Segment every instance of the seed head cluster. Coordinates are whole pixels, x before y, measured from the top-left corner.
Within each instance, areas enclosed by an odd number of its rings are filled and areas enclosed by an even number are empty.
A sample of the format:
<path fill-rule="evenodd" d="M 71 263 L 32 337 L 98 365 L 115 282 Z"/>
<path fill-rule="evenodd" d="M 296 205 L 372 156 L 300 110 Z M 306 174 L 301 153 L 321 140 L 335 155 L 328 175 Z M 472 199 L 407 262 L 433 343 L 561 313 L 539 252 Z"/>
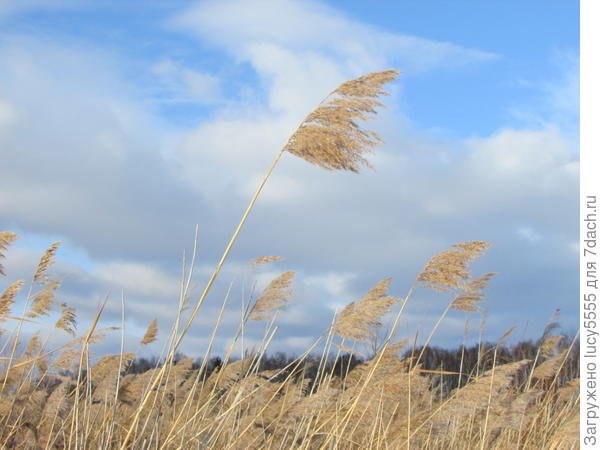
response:
<path fill-rule="evenodd" d="M 394 80 L 399 72 L 395 70 L 386 70 L 369 74 L 343 83 L 326 98 L 314 111 L 309 114 L 286 144 L 285 150 L 313 164 L 329 170 L 346 170 L 358 173 L 362 166 L 371 167 L 365 156 L 372 152 L 372 147 L 382 142 L 380 138 L 374 131 L 365 130 L 357 123 L 372 118 L 376 113 L 375 108 L 383 106 L 376 98 L 387 94 L 381 86 Z"/>

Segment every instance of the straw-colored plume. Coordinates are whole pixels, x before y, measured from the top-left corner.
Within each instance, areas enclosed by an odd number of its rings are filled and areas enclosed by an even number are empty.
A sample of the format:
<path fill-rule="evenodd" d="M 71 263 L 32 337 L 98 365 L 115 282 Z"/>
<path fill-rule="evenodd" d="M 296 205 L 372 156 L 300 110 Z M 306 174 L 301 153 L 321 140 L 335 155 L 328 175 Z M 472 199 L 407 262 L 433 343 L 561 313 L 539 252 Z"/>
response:
<path fill-rule="evenodd" d="M 0 296 L 0 321 L 4 320 L 4 317 L 10 314 L 11 308 L 14 302 L 14 298 L 18 293 L 24 283 L 24 280 L 18 280 L 10 285 L 4 290 Z"/>
<path fill-rule="evenodd" d="M 7 248 L 13 241 L 17 239 L 17 235 L 15 233 L 6 231 L 2 231 L 0 234 L 0 260 L 4 259 L 4 252 Z M 5 275 L 4 268 L 0 263 L 0 275 Z"/>
<path fill-rule="evenodd" d="M 545 393 L 540 390 L 530 390 L 519 394 L 507 393 L 502 400 L 497 402 L 490 410 L 490 423 L 492 428 L 504 428 L 518 432 L 523 427 L 528 425 L 531 419 L 529 412 L 532 406 L 534 406 Z"/>
<path fill-rule="evenodd" d="M 158 330 L 157 320 L 155 317 L 155 319 L 151 321 L 140 343 L 142 346 L 147 345 L 157 340 Z"/>
<path fill-rule="evenodd" d="M 48 281 L 48 277 L 46 273 L 47 269 L 53 264 L 56 252 L 60 245 L 60 242 L 55 242 L 48 248 L 42 256 L 34 274 L 33 281 L 40 284 L 46 283 Z"/>
<path fill-rule="evenodd" d="M 61 315 L 55 325 L 56 328 L 61 329 L 66 332 L 74 336 L 77 324 L 76 315 L 75 309 L 69 306 L 65 303 L 61 304 L 62 311 Z"/>
<path fill-rule="evenodd" d="M 443 292 L 463 288 L 470 278 L 469 263 L 474 259 L 480 256 L 490 247 L 489 243 L 482 241 L 471 241 L 453 245 L 452 249 L 446 250 L 432 257 L 416 280 L 423 282 L 431 288 Z"/>
<path fill-rule="evenodd" d="M 254 266 L 267 264 L 273 262 L 282 261 L 284 258 L 280 256 L 261 256 L 250 261 L 250 264 Z"/>
<path fill-rule="evenodd" d="M 523 360 L 494 367 L 483 374 L 467 385 L 454 391 L 452 397 L 443 406 L 432 421 L 434 435 L 439 436 L 444 434 L 454 424 L 459 424 L 465 421 L 466 417 L 485 411 L 491 398 L 491 405 L 495 407 L 500 404 L 501 399 L 515 388 L 523 377 L 526 370 L 532 362 L 528 360 Z"/>
<path fill-rule="evenodd" d="M 365 156 L 372 152 L 371 148 L 382 141 L 374 132 L 362 129 L 356 122 L 367 120 L 376 114 L 375 108 L 383 105 L 375 99 L 388 93 L 381 86 L 394 80 L 398 74 L 398 70 L 386 70 L 373 73 L 345 82 L 334 91 L 311 113 L 305 119 L 286 144 L 285 150 L 323 168 L 330 170 L 348 170 L 357 173 L 362 166 L 371 167 Z"/>
<path fill-rule="evenodd" d="M 361 300 L 351 303 L 344 308 L 333 324 L 333 332 L 344 339 L 349 339 L 361 342 L 368 342 L 370 338 L 374 335 L 376 329 L 382 327 L 381 319 L 389 310 L 391 306 L 398 302 L 397 298 L 388 296 L 388 290 L 391 282 L 391 278 L 387 278 L 377 283 Z"/>
<path fill-rule="evenodd" d="M 102 401 L 109 397 L 114 397 L 114 392 L 117 386 L 117 381 L 121 374 L 135 357 L 133 352 L 113 355 L 106 355 L 100 358 L 91 369 L 90 377 L 95 387 L 93 397 L 94 401 Z"/>
<path fill-rule="evenodd" d="M 567 349 L 552 358 L 548 359 L 535 368 L 531 377 L 535 379 L 542 380 L 549 379 L 555 377 L 558 372 L 563 365 L 564 361 L 568 354 L 569 349 Z"/>
<path fill-rule="evenodd" d="M 489 281 L 495 274 L 493 273 L 487 273 L 479 277 L 468 282 L 461 293 L 452 301 L 450 309 L 471 312 L 478 312 L 480 309 L 479 304 L 484 298 L 483 292 Z"/>
<path fill-rule="evenodd" d="M 557 398 L 559 402 L 568 403 L 572 402 L 579 397 L 580 389 L 580 379 L 576 378 L 569 381 L 563 386 L 558 389 L 558 393 Z"/>
<path fill-rule="evenodd" d="M 553 335 L 547 337 L 542 343 L 540 347 L 540 355 L 544 357 L 548 357 L 552 355 L 557 349 L 560 344 L 564 339 L 564 335 Z"/>
<path fill-rule="evenodd" d="M 35 295 L 28 312 L 27 311 L 26 317 L 33 318 L 37 318 L 44 315 L 48 315 L 53 301 L 55 292 L 61 284 L 55 280 L 50 282 L 49 282 Z"/>
<path fill-rule="evenodd" d="M 36 355 L 40 350 L 42 347 L 39 330 L 31 337 L 26 348 L 25 353 L 25 357 L 29 359 Z"/>
<path fill-rule="evenodd" d="M 284 307 L 293 293 L 291 285 L 296 272 L 288 271 L 272 280 L 262 294 L 257 300 L 250 314 L 250 319 L 256 321 L 270 318 L 275 311 Z"/>

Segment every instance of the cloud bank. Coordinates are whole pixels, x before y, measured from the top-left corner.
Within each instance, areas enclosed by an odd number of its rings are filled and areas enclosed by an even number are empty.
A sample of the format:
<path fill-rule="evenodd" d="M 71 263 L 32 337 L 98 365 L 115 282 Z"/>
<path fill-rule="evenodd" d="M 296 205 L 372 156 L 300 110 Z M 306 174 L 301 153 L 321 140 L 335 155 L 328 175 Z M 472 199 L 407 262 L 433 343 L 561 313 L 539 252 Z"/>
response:
<path fill-rule="evenodd" d="M 430 256 L 456 242 L 481 238 L 495 245 L 475 269 L 500 272 L 489 291 L 486 320 L 491 340 L 502 333 L 507 321 L 537 334 L 554 308 L 561 307 L 566 329 L 576 325 L 577 250 L 578 170 L 577 139 L 563 117 L 574 117 L 572 98 L 579 85 L 571 74 L 545 85 L 545 103 L 535 113 L 541 120 L 524 122 L 522 128 L 499 123 L 496 132 L 482 136 L 476 130 L 467 138 L 441 140 L 412 121 L 404 103 L 405 78 L 477 65 L 502 64 L 502 57 L 493 52 L 378 29 L 319 2 L 212 1 L 196 3 L 174 14 L 162 23 L 163 32 L 185 37 L 193 48 L 208 48 L 222 56 L 211 72 L 200 71 L 169 55 L 135 62 L 163 94 L 158 102 L 202 105 L 209 109 L 196 126 L 180 126 L 161 112 L 161 105 L 131 78 L 129 62 L 110 49 L 70 40 L 47 41 L 6 32 L 0 38 L 0 193 L 0 225 L 21 232 L 22 241 L 8 257 L 6 267 L 16 276 L 32 269 L 41 240 L 63 239 L 66 261 L 56 269 L 66 276 L 62 295 L 81 311 L 83 323 L 109 288 L 114 298 L 107 310 L 107 321 L 120 318 L 119 290 L 125 290 L 131 337 L 157 315 L 166 332 L 176 314 L 182 250 L 190 251 L 194 225 L 199 224 L 199 264 L 195 293 L 205 280 L 268 163 L 308 111 L 343 80 L 374 70 L 396 66 L 404 72 L 373 126 L 387 141 L 373 158 L 376 171 L 362 174 L 327 173 L 287 154 L 269 182 L 235 248 L 229 264 L 183 350 L 198 355 L 218 310 L 228 281 L 242 271 L 244 262 L 263 254 L 282 254 L 287 260 L 259 278 L 258 290 L 282 269 L 299 271 L 293 306 L 281 316 L 281 333 L 273 348 L 295 352 L 326 328 L 334 310 L 356 299 L 381 278 L 394 276 L 393 295 L 402 295 Z M 428 329 L 445 300 L 420 291 L 408 308 L 402 332 Z M 232 296 L 219 345 L 222 351 L 239 316 L 238 308 L 253 284 L 249 273 Z M 463 316 L 451 317 L 435 342 L 454 344 L 462 340 Z M 249 331 L 248 343 L 261 338 L 259 328 Z"/>

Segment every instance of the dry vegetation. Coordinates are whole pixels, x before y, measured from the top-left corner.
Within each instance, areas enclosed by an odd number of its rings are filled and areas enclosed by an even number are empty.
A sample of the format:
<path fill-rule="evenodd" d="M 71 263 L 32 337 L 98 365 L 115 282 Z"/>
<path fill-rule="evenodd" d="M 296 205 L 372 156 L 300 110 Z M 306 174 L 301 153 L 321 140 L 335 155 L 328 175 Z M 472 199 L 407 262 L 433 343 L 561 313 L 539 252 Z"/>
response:
<path fill-rule="evenodd" d="M 276 157 L 252 199 L 206 286 L 193 305 L 189 300 L 191 270 L 183 277 L 176 321 L 167 340 L 166 352 L 155 367 L 143 372 L 133 371 L 136 353 L 93 356 L 89 346 L 121 327 L 101 328 L 99 324 L 106 301 L 101 304 L 90 325 L 77 335 L 76 310 L 56 300 L 60 282 L 49 273 L 59 245 L 55 243 L 44 253 L 28 284 L 23 280 L 8 282 L 0 297 L 0 324 L 2 328 L 0 374 L 0 445 L 4 448 L 208 448 L 223 449 L 262 448 L 285 449 L 289 448 L 540 449 L 578 449 L 579 413 L 579 380 L 572 363 L 576 339 L 566 340 L 556 333 L 556 317 L 550 321 L 531 357 L 506 361 L 506 340 L 510 329 L 492 346 L 480 345 L 474 356 L 463 348 L 458 368 L 432 364 L 430 341 L 450 310 L 476 312 L 483 299 L 483 291 L 494 275 L 471 276 L 471 262 L 484 254 L 490 244 L 478 241 L 459 243 L 429 259 L 404 297 L 389 296 L 392 279 L 381 280 L 361 298 L 347 305 L 303 354 L 272 369 L 265 366 L 268 347 L 276 333 L 277 312 L 286 305 L 292 296 L 294 272 L 286 272 L 274 279 L 256 299 L 247 305 L 229 350 L 219 365 L 211 364 L 212 344 L 221 324 L 221 314 L 208 332 L 211 344 L 199 364 L 176 357 L 181 344 L 203 304 L 261 190 L 283 153 L 288 152 L 326 169 L 357 171 L 368 164 L 365 156 L 380 138 L 356 124 L 374 114 L 383 85 L 397 77 L 393 70 L 368 75 L 342 84 L 311 112 Z M 396 335 L 399 321 L 415 289 L 435 289 L 448 297 L 445 309 L 419 349 Z M 242 360 L 232 359 L 233 344 L 243 336 L 245 327 L 258 319 L 267 323 L 262 345 Z M 56 317 L 55 327 L 71 337 L 69 343 L 58 346 L 38 332 L 26 340 L 23 329 Z M 9 232 L 0 232 L 0 262 L 17 236 Z M 158 322 L 152 321 L 140 342 L 141 347 L 159 338 Z M 256 270 L 282 258 L 267 256 L 251 261 Z M 13 310 L 17 297 L 24 300 L 23 314 L 16 316 Z M 349 355 L 366 355 L 356 363 Z M 0 275 L 7 275 L 0 263 Z M 390 321 L 384 334 L 386 316 Z"/>

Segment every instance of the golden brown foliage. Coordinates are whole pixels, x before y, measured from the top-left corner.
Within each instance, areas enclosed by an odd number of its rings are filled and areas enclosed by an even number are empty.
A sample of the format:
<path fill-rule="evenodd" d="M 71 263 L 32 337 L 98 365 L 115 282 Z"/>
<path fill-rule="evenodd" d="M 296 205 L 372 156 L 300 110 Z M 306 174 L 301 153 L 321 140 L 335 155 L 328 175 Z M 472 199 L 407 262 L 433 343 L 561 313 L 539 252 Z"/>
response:
<path fill-rule="evenodd" d="M 288 300 L 293 294 L 291 287 L 295 272 L 291 271 L 287 271 L 270 282 L 261 295 L 256 301 L 250 314 L 250 319 L 256 321 L 271 317 L 274 312 L 282 308 L 287 304 Z"/>
<path fill-rule="evenodd" d="M 69 306 L 65 303 L 63 303 L 59 306 L 61 306 L 62 311 L 60 316 L 58 320 L 55 325 L 56 328 L 61 329 L 74 337 L 77 324 L 76 313 L 75 309 Z"/>
<path fill-rule="evenodd" d="M 415 280 L 441 292 L 451 291 L 456 296 L 436 324 L 418 357 L 403 358 L 400 352 L 407 341 L 390 344 L 411 288 L 386 340 L 374 357 L 353 367 L 336 358 L 328 367 L 334 335 L 363 344 L 374 338 L 384 316 L 399 299 L 388 295 L 391 278 L 380 281 L 361 299 L 348 305 L 334 321 L 320 362 L 315 366 L 303 363 L 313 347 L 285 367 L 261 371 L 261 360 L 270 341 L 263 342 L 260 351 L 231 362 L 228 354 L 222 366 L 194 368 L 192 358 L 175 362 L 174 354 L 204 300 L 280 153 L 259 187 L 185 326 L 173 326 L 168 353 L 155 367 L 142 373 L 126 373 L 136 355 L 128 352 L 100 357 L 93 365 L 91 347 L 116 327 L 97 327 L 103 305 L 86 334 L 75 338 L 76 311 L 63 303 L 56 327 L 74 336 L 69 343 L 49 349 L 39 333 L 33 334 L 24 349 L 20 333 L 25 319 L 7 315 L 23 282 L 9 284 L 0 297 L 0 318 L 17 320 L 15 335 L 3 338 L 0 363 L 0 448 L 65 448 L 148 449 L 152 448 L 307 449 L 417 448 L 422 449 L 501 449 L 576 448 L 578 435 L 579 381 L 558 376 L 572 347 L 558 354 L 560 338 L 552 335 L 555 319 L 546 329 L 533 366 L 529 360 L 498 364 L 496 345 L 492 368 L 479 375 L 440 370 L 423 370 L 420 361 L 429 340 L 449 310 L 478 311 L 483 291 L 493 273 L 472 280 L 468 264 L 490 246 L 484 241 L 460 243 L 432 258 Z M 385 93 L 382 86 L 396 78 L 398 71 L 388 70 L 367 75 L 341 84 L 304 121 L 282 149 L 328 170 L 357 170 L 370 166 L 366 156 L 380 140 L 375 133 L 362 129 L 357 122 L 371 118 L 380 104 L 376 99 Z M 26 317 L 37 318 L 49 314 L 59 282 L 46 275 L 60 243 L 54 243 L 43 255 L 33 277 L 33 284 L 41 289 L 33 295 Z M 242 331 L 246 321 L 272 317 L 289 300 L 294 272 L 287 272 L 272 280 L 239 326 Z M 448 393 L 434 385 L 432 375 L 465 377 L 469 383 Z M 158 329 L 155 318 L 140 341 L 143 346 L 156 340 Z M 14 233 L 0 232 L 0 258 L 16 237 Z M 282 259 L 266 255 L 251 262 L 254 266 Z M 538 355 L 547 359 L 536 367 Z M 512 332 L 512 328 L 500 338 L 499 344 Z"/>
<path fill-rule="evenodd" d="M 39 262 L 33 277 L 34 282 L 42 284 L 46 283 L 48 279 L 48 275 L 46 273 L 47 269 L 53 264 L 56 252 L 60 246 L 60 242 L 55 242 L 50 246 L 42 256 Z"/>
<path fill-rule="evenodd" d="M 472 260 L 480 256 L 490 247 L 489 243 L 481 241 L 471 241 L 453 245 L 452 249 L 446 250 L 432 257 L 416 280 L 423 282 L 429 287 L 442 292 L 446 292 L 452 289 L 461 289 L 470 277 L 469 264 Z"/>
<path fill-rule="evenodd" d="M 468 281 L 462 291 L 452 302 L 449 309 L 471 312 L 476 312 L 480 310 L 479 304 L 484 298 L 483 292 L 489 281 L 495 274 L 493 273 L 487 273 L 475 279 Z"/>
<path fill-rule="evenodd" d="M 153 319 L 149 325 L 140 343 L 142 346 L 147 345 L 157 340 L 158 332 L 158 328 L 157 319 Z"/>
<path fill-rule="evenodd" d="M 17 235 L 15 233 L 6 231 L 0 231 L 0 260 L 5 259 L 4 253 L 8 246 L 17 239 Z M 4 268 L 0 263 L 0 275 L 5 275 Z"/>
<path fill-rule="evenodd" d="M 335 90 L 304 120 L 285 146 L 285 150 L 311 163 L 329 170 L 346 170 L 358 172 L 362 166 L 371 167 L 365 155 L 371 152 L 371 148 L 382 141 L 374 132 L 362 129 L 356 122 L 366 120 L 376 114 L 375 108 L 383 105 L 376 100 L 379 96 L 387 94 L 381 86 L 394 80 L 398 74 L 398 70 L 387 70 L 373 73 L 345 82 Z"/>
<path fill-rule="evenodd" d="M 11 308 L 15 297 L 18 293 L 24 283 L 24 280 L 18 280 L 7 287 L 4 291 L 0 296 L 0 321 L 2 321 L 4 317 L 10 314 Z"/>
<path fill-rule="evenodd" d="M 37 318 L 41 316 L 48 315 L 53 302 L 55 293 L 60 285 L 59 281 L 54 280 L 46 283 L 38 293 L 36 293 L 25 317 L 33 318 Z"/>
<path fill-rule="evenodd" d="M 379 282 L 358 301 L 350 303 L 343 309 L 333 325 L 333 332 L 341 337 L 361 342 L 367 342 L 382 325 L 381 322 L 382 317 L 388 312 L 391 306 L 398 302 L 397 298 L 388 296 L 388 290 L 391 283 L 391 278 L 387 278 Z"/>
<path fill-rule="evenodd" d="M 250 261 L 251 266 L 252 265 L 262 265 L 267 264 L 271 262 L 282 261 L 284 258 L 280 256 L 261 256 Z"/>

